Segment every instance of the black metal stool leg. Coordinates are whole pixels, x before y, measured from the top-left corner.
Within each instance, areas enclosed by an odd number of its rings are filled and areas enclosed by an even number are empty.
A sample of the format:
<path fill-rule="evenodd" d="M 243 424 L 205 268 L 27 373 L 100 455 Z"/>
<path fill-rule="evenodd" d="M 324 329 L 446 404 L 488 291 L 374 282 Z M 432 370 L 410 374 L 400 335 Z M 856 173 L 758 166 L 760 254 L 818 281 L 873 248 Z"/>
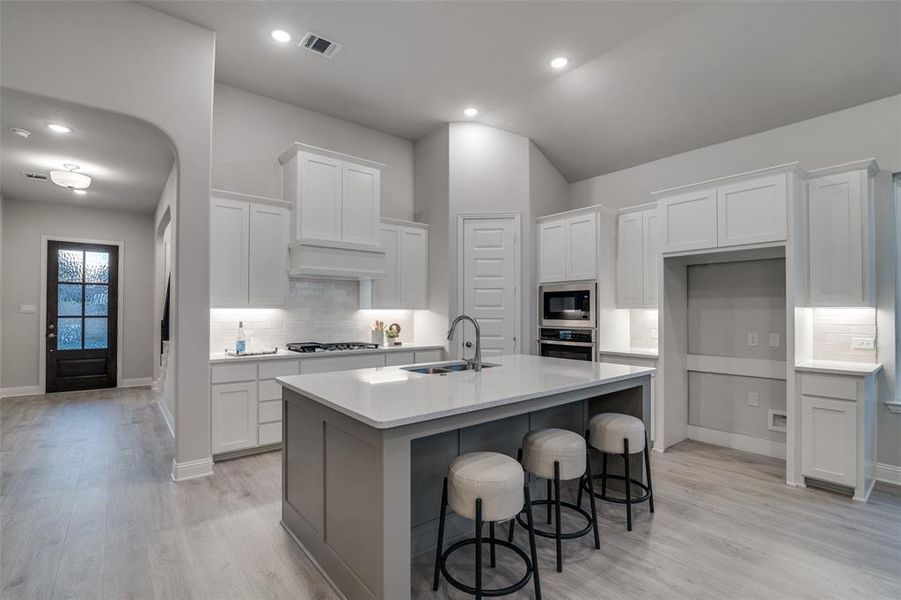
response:
<path fill-rule="evenodd" d="M 548 501 L 546 511 L 546 523 L 549 524 L 552 522 L 551 512 L 552 508 L 551 502 L 553 497 L 552 494 L 552 481 L 547 479 L 546 486 L 546 497 Z"/>
<path fill-rule="evenodd" d="M 650 451 L 647 431 L 645 434 L 645 448 L 644 457 L 648 491 L 649 509 L 650 513 L 654 513 L 654 501 L 653 496 L 651 475 L 650 458 Z"/>
<path fill-rule="evenodd" d="M 525 507 L 527 517 L 530 551 L 533 573 L 533 581 L 535 592 L 536 600 L 541 600 L 541 596 L 538 561 L 534 530 L 534 524 L 532 508 L 530 497 L 529 487 L 527 483 L 524 487 Z"/>
<path fill-rule="evenodd" d="M 624 454 L 622 455 L 624 460 L 625 494 L 627 517 L 627 530 L 632 531 L 631 481 L 630 476 L 630 459 L 628 439 L 624 437 Z"/>
<path fill-rule="evenodd" d="M 577 501 L 576 505 L 581 508 L 583 493 L 583 477 L 580 477 L 578 487 Z M 591 457 L 589 441 L 590 439 L 590 430 L 585 430 L 585 436 L 587 452 L 587 457 L 590 464 Z"/>
<path fill-rule="evenodd" d="M 562 541 L 561 504 L 560 481 L 560 475 L 559 462 L 555 460 L 554 467 L 555 516 L 556 524 L 555 531 L 556 535 L 555 539 L 556 545 L 556 563 L 557 571 L 562 573 Z"/>
<path fill-rule="evenodd" d="M 446 517 L 447 495 L 447 478 L 444 479 L 441 503 L 441 508 L 439 516 L 439 524 L 434 573 L 433 586 L 433 590 L 437 591 L 439 587 L 440 566 Z"/>
<path fill-rule="evenodd" d="M 602 474 L 603 476 L 601 486 L 601 495 L 605 497 L 607 492 L 606 487 L 606 475 L 608 474 L 607 465 L 608 457 L 605 451 L 602 455 Z"/>
<path fill-rule="evenodd" d="M 480 498 L 477 498 L 475 509 L 476 513 L 475 528 L 475 596 L 476 600 L 482 600 L 482 530 L 483 526 L 482 515 L 482 503 Z"/>
<path fill-rule="evenodd" d="M 491 568 L 495 568 L 496 566 L 495 536 L 495 522 L 491 521 L 489 524 L 490 548 L 490 564 Z"/>
<path fill-rule="evenodd" d="M 599 529 L 597 515 L 595 494 L 593 484 L 593 475 L 592 471 L 590 449 L 587 453 L 586 469 L 586 473 L 588 485 L 588 493 L 592 516 L 592 522 L 595 545 L 595 549 L 600 549 Z M 579 488 L 580 497 L 582 491 L 580 478 L 580 490 Z"/>
<path fill-rule="evenodd" d="M 516 523 L 516 518 L 514 518 L 510 520 L 508 530 L 508 534 L 507 541 L 511 543 L 512 543 L 514 535 L 514 530 Z"/>

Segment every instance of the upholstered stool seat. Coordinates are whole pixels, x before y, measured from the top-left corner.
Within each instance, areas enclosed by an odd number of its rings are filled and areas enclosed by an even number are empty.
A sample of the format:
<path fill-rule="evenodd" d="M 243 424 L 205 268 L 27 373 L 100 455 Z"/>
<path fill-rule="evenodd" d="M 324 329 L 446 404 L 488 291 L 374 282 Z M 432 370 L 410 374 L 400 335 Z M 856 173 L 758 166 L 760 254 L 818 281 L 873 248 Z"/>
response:
<path fill-rule="evenodd" d="M 525 470 L 541 478 L 551 480 L 555 477 L 555 463 L 559 464 L 559 480 L 569 480 L 581 477 L 585 473 L 586 465 L 587 448 L 585 439 L 577 433 L 566 430 L 554 428 L 550 429 L 531 431 L 525 436 L 522 443 L 522 465 Z"/>
<path fill-rule="evenodd" d="M 643 452 L 645 444 L 645 430 L 644 423 L 634 416 L 615 413 L 604 413 L 593 416 L 589 422 L 590 440 L 591 446 L 601 452 L 616 454 L 621 454 L 625 453 L 624 440 L 628 440 L 628 448 L 630 453 Z"/>

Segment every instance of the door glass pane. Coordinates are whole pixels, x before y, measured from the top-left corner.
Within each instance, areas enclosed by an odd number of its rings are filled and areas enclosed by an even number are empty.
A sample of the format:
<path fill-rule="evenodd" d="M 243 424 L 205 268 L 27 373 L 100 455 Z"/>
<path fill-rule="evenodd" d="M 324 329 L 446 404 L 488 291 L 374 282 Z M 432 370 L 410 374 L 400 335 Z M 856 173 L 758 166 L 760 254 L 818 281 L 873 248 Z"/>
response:
<path fill-rule="evenodd" d="M 109 279 L 109 254 L 106 252 L 85 252 L 85 282 L 90 283 L 108 283 Z"/>
<path fill-rule="evenodd" d="M 107 326 L 108 320 L 105 318 L 85 318 L 85 334 L 84 347 L 87 349 L 98 349 L 107 348 L 107 336 L 108 338 Z"/>
<path fill-rule="evenodd" d="M 81 316 L 82 312 L 82 293 L 81 295 L 82 286 L 78 284 L 58 284 L 58 303 L 57 310 L 59 316 Z"/>
<path fill-rule="evenodd" d="M 57 350 L 76 350 L 82 348 L 82 325 L 81 318 L 58 318 L 58 327 Z"/>
<path fill-rule="evenodd" d="M 58 280 L 61 281 L 81 282 L 83 270 L 83 252 L 75 250 L 58 250 Z"/>
<path fill-rule="evenodd" d="M 98 316 L 106 316 L 108 313 L 108 286 L 104 285 L 85 285 L 85 315 Z"/>

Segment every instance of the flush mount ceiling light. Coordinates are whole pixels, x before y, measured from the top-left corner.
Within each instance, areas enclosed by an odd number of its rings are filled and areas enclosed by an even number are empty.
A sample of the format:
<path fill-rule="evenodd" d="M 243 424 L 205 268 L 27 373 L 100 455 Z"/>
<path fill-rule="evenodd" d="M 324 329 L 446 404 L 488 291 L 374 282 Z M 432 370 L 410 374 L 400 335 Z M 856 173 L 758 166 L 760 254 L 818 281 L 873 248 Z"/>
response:
<path fill-rule="evenodd" d="M 55 170 L 50 171 L 50 178 L 53 183 L 60 186 L 75 190 L 83 190 L 91 185 L 92 179 L 88 176 L 75 172 L 79 167 L 73 164 L 68 163 L 63 166 L 68 170 L 61 171 Z"/>
<path fill-rule="evenodd" d="M 57 123 L 50 123 L 46 125 L 50 130 L 56 133 L 70 133 L 73 131 L 70 127 Z"/>
<path fill-rule="evenodd" d="M 569 62 L 569 59 L 565 57 L 556 57 L 550 61 L 550 67 L 557 69 L 561 69 L 567 66 Z"/>
<path fill-rule="evenodd" d="M 468 107 L 463 110 L 463 114 L 468 117 L 474 117 L 478 115 L 479 113 L 478 109 L 477 109 L 473 107 Z"/>
<path fill-rule="evenodd" d="M 9 132 L 14 135 L 21 138 L 27 139 L 31 134 L 30 132 L 24 129 L 14 127 L 9 129 Z"/>
<path fill-rule="evenodd" d="M 276 41 L 282 43 L 286 43 L 291 41 L 292 37 L 289 33 L 283 30 L 278 29 L 270 31 L 271 38 Z"/>
<path fill-rule="evenodd" d="M 83 189 L 72 189 L 73 193 L 77 195 L 82 196 L 87 194 L 87 191 Z"/>

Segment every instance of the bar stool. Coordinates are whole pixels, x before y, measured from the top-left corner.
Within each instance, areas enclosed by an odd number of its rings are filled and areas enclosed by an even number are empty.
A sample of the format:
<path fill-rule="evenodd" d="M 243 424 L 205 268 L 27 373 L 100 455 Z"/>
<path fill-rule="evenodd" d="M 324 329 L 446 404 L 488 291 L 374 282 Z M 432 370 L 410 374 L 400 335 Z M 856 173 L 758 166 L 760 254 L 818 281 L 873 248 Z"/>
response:
<path fill-rule="evenodd" d="M 552 523 L 551 511 L 553 507 L 555 527 L 554 531 L 535 529 L 535 535 L 556 539 L 556 570 L 562 573 L 562 540 L 579 538 L 593 530 L 595 548 L 600 549 L 600 543 L 594 495 L 590 495 L 591 515 L 579 506 L 561 500 L 560 485 L 561 481 L 579 479 L 580 485 L 587 472 L 587 481 L 592 482 L 587 445 L 585 439 L 577 433 L 561 429 L 552 428 L 548 429 L 531 431 L 524 436 L 519 456 L 524 468 L 529 474 L 547 480 L 547 499 L 531 501 L 532 505 L 547 505 L 547 524 Z M 570 532 L 563 532 L 561 516 L 562 508 L 575 512 L 585 520 L 586 524 L 582 529 Z M 511 521 L 508 540 L 512 540 L 515 521 Z M 521 516 L 517 516 L 517 521 L 524 526 Z"/>
<path fill-rule="evenodd" d="M 577 503 L 581 506 L 582 494 L 583 490 L 602 500 L 626 505 L 627 519 L 627 530 L 632 532 L 632 504 L 648 501 L 650 513 L 654 513 L 654 507 L 647 433 L 643 422 L 638 418 L 628 415 L 616 413 L 596 414 L 590 421 L 588 434 L 590 446 L 602 453 L 602 473 L 593 477 L 601 480 L 601 493 L 593 493 L 593 486 L 586 485 L 584 477 L 580 482 L 578 499 Z M 629 456 L 634 453 L 643 453 L 648 485 L 631 478 Z M 624 463 L 624 475 L 611 475 L 607 473 L 607 454 L 621 455 Z M 607 479 L 624 481 L 624 499 L 607 495 Z M 637 497 L 632 498 L 632 485 L 640 488 L 644 493 Z"/>
<path fill-rule="evenodd" d="M 524 485 L 524 474 L 521 465 L 511 457 L 494 452 L 477 452 L 462 455 L 453 461 L 443 485 L 433 585 L 435 592 L 439 587 L 439 576 L 443 574 L 448 583 L 460 590 L 473 595 L 479 600 L 485 596 L 502 596 L 518 591 L 533 578 L 536 600 L 541 600 L 540 585 L 532 514 L 528 487 Z M 487 542 L 482 537 L 483 524 L 489 521 L 490 567 L 496 567 L 496 544 L 511 550 L 525 563 L 525 573 L 519 581 L 505 588 L 487 589 L 482 588 L 482 545 Z M 495 523 L 515 518 L 525 507 L 527 513 L 530 548 L 530 556 L 512 542 L 495 539 Z M 448 572 L 446 564 L 450 554 L 467 545 L 475 545 L 475 586 L 469 586 L 455 578 Z M 442 551 L 446 517 L 447 506 L 462 517 L 475 521 L 475 537 L 458 541 Z"/>

